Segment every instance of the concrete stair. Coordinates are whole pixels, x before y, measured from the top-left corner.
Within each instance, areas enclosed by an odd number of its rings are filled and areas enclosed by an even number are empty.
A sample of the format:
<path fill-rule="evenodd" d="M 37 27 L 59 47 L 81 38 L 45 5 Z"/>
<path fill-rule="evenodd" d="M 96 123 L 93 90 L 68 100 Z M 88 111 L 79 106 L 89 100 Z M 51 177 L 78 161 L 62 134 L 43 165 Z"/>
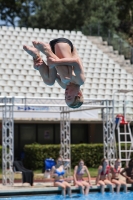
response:
<path fill-rule="evenodd" d="M 102 37 L 88 36 L 88 39 L 94 44 L 101 50 L 105 53 L 117 63 L 122 67 L 129 73 L 133 74 L 133 64 L 130 63 L 130 60 L 125 59 L 124 55 L 119 55 L 119 52 L 115 50 L 113 50 L 113 46 L 109 46 L 107 42 L 108 41 L 103 41 Z"/>

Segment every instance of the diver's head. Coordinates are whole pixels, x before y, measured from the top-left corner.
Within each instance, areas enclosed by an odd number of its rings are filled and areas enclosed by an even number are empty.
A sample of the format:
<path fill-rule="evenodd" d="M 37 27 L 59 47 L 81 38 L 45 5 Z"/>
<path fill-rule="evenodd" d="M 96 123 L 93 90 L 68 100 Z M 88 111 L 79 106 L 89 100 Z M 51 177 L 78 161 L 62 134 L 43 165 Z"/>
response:
<path fill-rule="evenodd" d="M 71 108 L 79 108 L 83 103 L 83 97 L 82 93 L 80 89 L 80 86 L 76 84 L 72 83 L 71 83 L 68 85 L 67 86 L 65 90 L 65 100 L 67 105 Z"/>

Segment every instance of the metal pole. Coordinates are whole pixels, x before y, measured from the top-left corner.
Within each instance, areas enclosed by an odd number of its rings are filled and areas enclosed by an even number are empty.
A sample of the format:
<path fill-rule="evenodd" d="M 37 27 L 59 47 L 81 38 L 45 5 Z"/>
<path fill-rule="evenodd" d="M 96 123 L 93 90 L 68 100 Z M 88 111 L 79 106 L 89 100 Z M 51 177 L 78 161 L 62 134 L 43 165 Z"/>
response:
<path fill-rule="evenodd" d="M 112 103 L 112 111 L 111 118 L 111 122 L 112 126 L 111 124 L 112 136 L 112 142 L 113 150 L 112 155 L 113 153 L 112 161 L 113 165 L 116 158 L 118 158 L 117 153 L 116 139 L 115 132 L 115 123 L 114 108 L 114 98 L 111 103 Z"/>
<path fill-rule="evenodd" d="M 14 125 L 13 114 L 14 102 L 14 98 L 10 98 L 10 99 L 5 97 L 3 100 L 3 101 L 5 104 L 4 108 L 3 106 L 3 111 L 2 128 L 2 181 L 3 185 L 13 185 L 14 181 L 13 165 L 14 157 Z M 8 102 L 12 105 L 7 105 L 8 103 Z"/>
<path fill-rule="evenodd" d="M 122 42 L 121 39 L 117 40 L 119 41 L 119 53 L 121 56 L 122 52 L 121 46 Z"/>
<path fill-rule="evenodd" d="M 71 149 L 70 145 L 71 143 L 70 126 L 70 113 L 68 112 L 64 112 L 66 111 L 70 108 L 66 107 L 63 107 L 61 108 L 60 119 L 61 117 L 60 122 L 60 133 L 61 145 L 60 154 L 64 161 L 65 169 L 66 167 L 67 175 L 70 176 L 71 174 Z M 70 161 L 67 161 L 68 160 Z"/>
<path fill-rule="evenodd" d="M 111 40 L 110 30 L 108 30 L 108 45 L 110 45 L 110 38 Z"/>
<path fill-rule="evenodd" d="M 116 143 L 114 129 L 114 104 L 113 100 L 107 100 L 105 101 L 106 105 L 106 108 L 103 109 L 103 130 L 104 146 L 104 157 L 108 159 L 109 160 L 111 164 L 113 164 L 115 159 L 116 159 Z M 110 104 L 112 104 L 112 107 L 110 107 Z"/>
<path fill-rule="evenodd" d="M 98 24 L 98 37 L 100 34 L 100 24 Z"/>
<path fill-rule="evenodd" d="M 106 99 L 104 103 L 106 104 L 106 106 L 103 110 L 103 141 L 104 153 L 104 157 L 108 159 L 108 140 L 107 142 L 108 138 L 108 134 L 107 123 L 107 102 Z"/>
<path fill-rule="evenodd" d="M 89 34 L 91 37 L 92 33 L 92 28 L 90 24 L 89 30 Z"/>
<path fill-rule="evenodd" d="M 133 47 L 131 47 L 131 58 L 130 61 L 132 65 L 133 63 Z"/>

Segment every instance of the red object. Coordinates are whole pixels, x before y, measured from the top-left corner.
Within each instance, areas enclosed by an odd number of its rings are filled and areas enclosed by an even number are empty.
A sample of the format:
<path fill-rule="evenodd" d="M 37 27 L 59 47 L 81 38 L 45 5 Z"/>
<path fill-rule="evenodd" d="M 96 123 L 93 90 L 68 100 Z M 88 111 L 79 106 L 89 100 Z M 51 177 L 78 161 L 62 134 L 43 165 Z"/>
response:
<path fill-rule="evenodd" d="M 120 114 L 119 113 L 116 117 L 116 119 L 120 119 L 120 124 L 124 124 L 122 125 L 127 124 L 129 123 L 125 120 L 124 115 Z"/>
<path fill-rule="evenodd" d="M 105 175 L 109 174 L 110 170 L 110 166 L 107 166 L 106 169 L 105 174 L 102 170 L 101 173 L 101 175 Z"/>

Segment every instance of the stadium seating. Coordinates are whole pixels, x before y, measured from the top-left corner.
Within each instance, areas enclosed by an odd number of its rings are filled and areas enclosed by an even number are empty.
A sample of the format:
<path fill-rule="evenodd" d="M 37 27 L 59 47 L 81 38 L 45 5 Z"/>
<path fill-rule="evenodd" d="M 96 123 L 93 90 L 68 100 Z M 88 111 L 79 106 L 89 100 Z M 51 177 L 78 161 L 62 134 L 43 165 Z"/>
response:
<path fill-rule="evenodd" d="M 74 31 L 62 30 L 58 30 L 30 28 L 26 29 L 25 27 L 20 28 L 19 26 L 15 28 L 2 26 L 0 29 L 0 72 L 1 82 L 0 80 L 1 95 L 7 95 L 43 97 L 64 97 L 64 91 L 56 82 L 54 86 L 46 86 L 40 76 L 39 72 L 33 69 L 32 63 L 32 59 L 23 49 L 23 44 L 27 44 L 32 45 L 32 40 L 41 40 L 47 42 L 55 38 L 60 37 L 65 37 L 71 40 L 76 48 L 83 62 L 83 65 L 85 70 L 86 80 L 85 84 L 81 88 L 86 98 L 112 98 L 115 91 L 119 89 L 127 89 L 131 90 L 133 86 L 133 76 L 118 64 L 116 63 L 104 53 L 95 45 L 84 35 L 79 31 Z M 133 97 L 133 91 L 130 95 L 130 101 Z M 131 113 L 131 105 L 128 109 L 129 113 Z M 118 94 L 119 99 L 121 99 L 121 94 Z M 45 56 L 43 54 L 43 59 L 46 60 Z"/>

